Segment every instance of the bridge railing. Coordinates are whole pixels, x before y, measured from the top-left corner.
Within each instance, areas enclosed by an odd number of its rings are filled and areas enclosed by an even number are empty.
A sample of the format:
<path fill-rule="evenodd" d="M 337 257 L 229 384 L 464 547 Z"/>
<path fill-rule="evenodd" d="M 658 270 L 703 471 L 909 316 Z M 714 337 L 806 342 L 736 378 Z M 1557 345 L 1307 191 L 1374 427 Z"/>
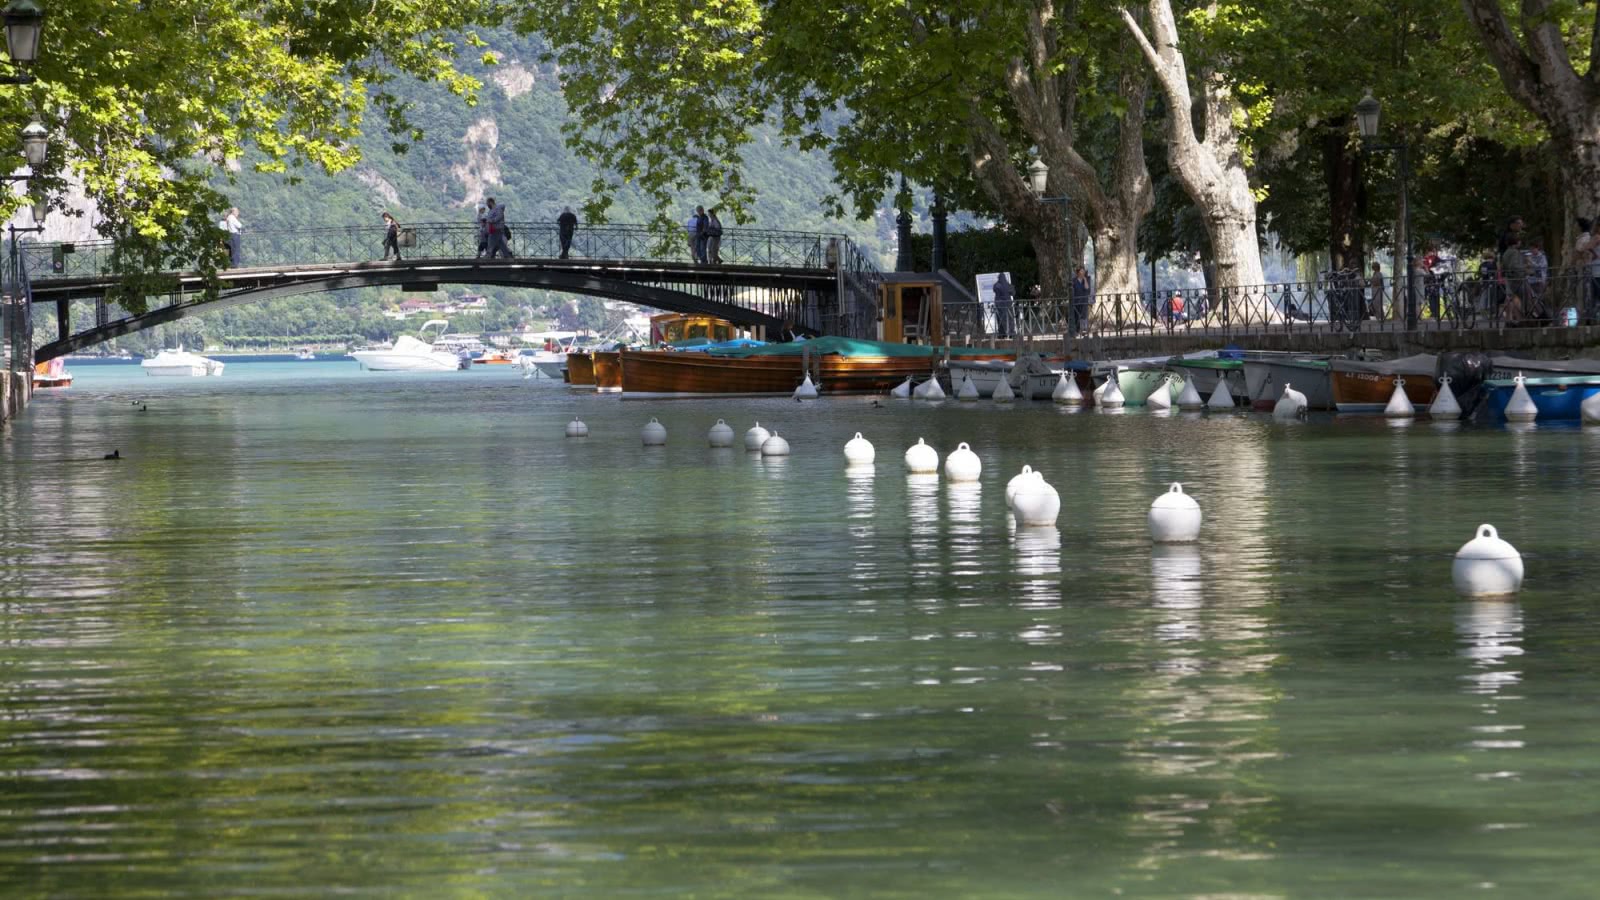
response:
<path fill-rule="evenodd" d="M 989 303 L 944 303 L 945 332 L 958 342 L 1001 336 L 1049 339 L 1065 336 L 1112 337 L 1139 334 L 1206 335 L 1224 339 L 1268 334 L 1361 333 L 1456 330 L 1493 330 L 1508 327 L 1561 327 L 1600 324 L 1600 280 L 1577 268 L 1540 277 L 1506 280 L 1493 275 L 1431 275 L 1414 279 L 1417 315 L 1414 327 L 1407 319 L 1405 285 L 1385 280 L 1380 291 L 1366 280 L 1337 276 L 1324 279 L 1209 291 L 1199 288 L 1113 294 L 1104 292 L 1093 296 L 1019 299 L 1006 307 Z"/>
<path fill-rule="evenodd" d="M 386 228 L 380 226 L 336 226 L 274 230 L 246 230 L 241 238 L 243 268 L 348 263 L 382 259 Z M 845 240 L 841 235 L 725 226 L 719 253 L 724 265 L 827 269 L 829 245 Z M 665 236 L 645 225 L 579 225 L 572 238 L 571 258 L 631 262 L 693 262 L 687 231 Z M 64 244 L 25 241 L 19 247 L 37 279 L 113 275 L 111 239 Z M 459 259 L 480 256 L 480 233 L 475 223 L 437 222 L 402 225 L 401 254 L 408 259 Z M 554 222 L 509 222 L 509 249 L 518 257 L 556 258 L 560 251 L 559 228 Z M 175 266 L 194 268 L 193 261 L 179 261 Z"/>

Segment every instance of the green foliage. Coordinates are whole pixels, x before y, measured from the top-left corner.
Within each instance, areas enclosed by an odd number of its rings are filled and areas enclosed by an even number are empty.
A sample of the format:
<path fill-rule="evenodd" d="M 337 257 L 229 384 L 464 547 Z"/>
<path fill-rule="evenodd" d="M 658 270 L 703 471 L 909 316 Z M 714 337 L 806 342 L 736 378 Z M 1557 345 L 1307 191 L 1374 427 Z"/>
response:
<path fill-rule="evenodd" d="M 153 4 L 121 0 L 77 0 L 49 13 L 32 85 L 0 93 L 0 118 L 18 127 L 37 117 L 51 133 L 50 159 L 35 170 L 34 195 L 50 195 L 59 207 L 67 179 L 77 180 L 98 209 L 96 226 L 104 235 L 127 240 L 117 263 L 134 272 L 196 266 L 208 270 L 222 259 L 216 213 L 227 204 L 216 182 L 229 180 L 225 162 L 247 157 L 259 172 L 342 171 L 361 159 L 354 141 L 361 133 L 369 104 L 377 107 L 388 130 L 406 141 L 416 138 L 404 100 L 385 86 L 404 75 L 437 83 L 470 102 L 479 84 L 454 66 L 456 41 L 476 42 L 469 29 L 497 18 L 492 0 L 387 3 L 377 13 L 370 4 L 353 0 L 171 0 Z M 136 283 L 119 301 L 140 309 L 148 283 Z M 7 215 L 29 200 L 7 194 Z"/>

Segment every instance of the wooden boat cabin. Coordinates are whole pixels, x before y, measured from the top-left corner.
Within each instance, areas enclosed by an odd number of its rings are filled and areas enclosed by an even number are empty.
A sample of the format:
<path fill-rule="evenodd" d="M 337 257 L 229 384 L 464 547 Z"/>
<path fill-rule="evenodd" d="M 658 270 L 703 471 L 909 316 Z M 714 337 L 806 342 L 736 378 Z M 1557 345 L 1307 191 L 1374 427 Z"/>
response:
<path fill-rule="evenodd" d="M 942 344 L 947 340 L 942 303 L 945 282 L 926 273 L 886 273 L 879 287 L 879 319 L 878 340 L 891 343 Z"/>
<path fill-rule="evenodd" d="M 650 317 L 650 344 L 655 345 L 704 340 L 713 344 L 741 337 L 740 328 L 731 322 L 717 317 L 701 314 L 664 313 Z"/>

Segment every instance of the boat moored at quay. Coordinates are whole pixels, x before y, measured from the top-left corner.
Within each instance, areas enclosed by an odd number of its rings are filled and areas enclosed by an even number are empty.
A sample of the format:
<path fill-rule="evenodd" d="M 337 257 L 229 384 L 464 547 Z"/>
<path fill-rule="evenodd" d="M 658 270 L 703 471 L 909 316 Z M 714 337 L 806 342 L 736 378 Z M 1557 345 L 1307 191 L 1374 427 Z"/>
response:
<path fill-rule="evenodd" d="M 1421 354 L 1390 361 L 1372 362 L 1337 358 L 1329 360 L 1331 394 L 1337 411 L 1343 413 L 1374 413 L 1383 411 L 1392 397 L 1397 378 L 1404 383 L 1403 389 L 1414 407 L 1423 408 L 1432 403 L 1438 392 L 1437 368 L 1439 358 L 1430 354 Z M 1295 382 L 1298 391 L 1300 382 Z"/>

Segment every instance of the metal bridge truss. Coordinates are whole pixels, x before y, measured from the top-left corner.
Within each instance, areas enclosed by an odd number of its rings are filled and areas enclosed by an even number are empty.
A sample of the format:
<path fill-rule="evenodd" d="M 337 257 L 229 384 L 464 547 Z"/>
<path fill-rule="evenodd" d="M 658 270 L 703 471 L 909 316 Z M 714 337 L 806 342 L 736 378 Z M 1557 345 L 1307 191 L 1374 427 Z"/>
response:
<path fill-rule="evenodd" d="M 510 223 L 514 259 L 480 259 L 476 227 L 452 223 L 411 226 L 402 234 L 404 261 L 381 261 L 382 228 L 324 228 L 245 234 L 242 267 L 218 271 L 212 281 L 198 271 L 173 271 L 156 276 L 162 293 L 149 295 L 144 311 L 127 310 L 106 299 L 123 278 L 112 267 L 112 242 L 100 241 L 71 245 L 24 243 L 14 245 L 20 268 L 31 276 L 33 304 L 54 303 L 58 319 L 55 339 L 36 344 L 34 358 L 40 361 L 71 353 L 116 337 L 228 305 L 299 294 L 384 286 L 422 292 L 447 283 L 541 289 L 622 300 L 669 311 L 716 315 L 747 327 L 778 328 L 788 319 L 801 331 L 871 337 L 875 328 L 878 271 L 853 242 L 839 235 L 736 229 L 724 233 L 720 264 L 698 264 L 691 259 L 688 240 L 672 241 L 642 226 L 613 225 L 581 228 L 574 234 L 569 259 L 559 259 L 558 231 L 552 223 Z M 72 331 L 71 301 L 94 301 L 94 325 Z M 207 300 L 207 286 L 216 286 L 217 293 Z"/>

